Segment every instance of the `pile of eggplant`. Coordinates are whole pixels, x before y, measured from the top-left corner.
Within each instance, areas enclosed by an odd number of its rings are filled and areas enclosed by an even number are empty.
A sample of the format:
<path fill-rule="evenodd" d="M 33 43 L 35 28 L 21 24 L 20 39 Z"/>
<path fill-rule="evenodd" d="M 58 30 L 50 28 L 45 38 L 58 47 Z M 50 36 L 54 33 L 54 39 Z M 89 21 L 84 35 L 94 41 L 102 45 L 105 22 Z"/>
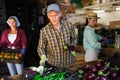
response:
<path fill-rule="evenodd" d="M 120 68 L 116 65 L 113 67 L 110 66 L 110 62 L 106 60 L 102 60 L 98 61 L 95 65 L 92 66 L 88 64 L 87 64 L 80 68 L 78 70 L 79 75 L 78 76 L 79 80 L 120 80 Z"/>

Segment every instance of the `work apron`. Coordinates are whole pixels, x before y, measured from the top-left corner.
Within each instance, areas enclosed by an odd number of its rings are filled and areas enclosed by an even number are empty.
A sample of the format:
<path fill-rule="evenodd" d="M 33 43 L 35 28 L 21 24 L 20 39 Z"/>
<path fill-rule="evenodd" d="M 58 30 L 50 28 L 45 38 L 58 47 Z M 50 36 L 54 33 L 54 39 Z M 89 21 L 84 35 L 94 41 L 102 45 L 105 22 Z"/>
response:
<path fill-rule="evenodd" d="M 98 60 L 98 56 L 100 51 L 98 50 L 86 50 L 85 57 L 85 62 L 93 61 Z"/>

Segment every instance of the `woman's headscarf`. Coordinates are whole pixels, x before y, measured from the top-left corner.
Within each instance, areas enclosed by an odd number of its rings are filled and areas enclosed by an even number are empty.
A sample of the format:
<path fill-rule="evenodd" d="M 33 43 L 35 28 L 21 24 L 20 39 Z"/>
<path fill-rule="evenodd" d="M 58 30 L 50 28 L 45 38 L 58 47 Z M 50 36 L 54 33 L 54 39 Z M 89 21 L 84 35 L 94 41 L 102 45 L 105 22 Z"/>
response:
<path fill-rule="evenodd" d="M 20 23 L 17 17 L 15 16 L 10 16 L 7 21 L 8 26 L 9 24 L 9 20 L 10 18 L 14 18 L 16 21 L 16 26 L 19 27 L 20 25 Z"/>

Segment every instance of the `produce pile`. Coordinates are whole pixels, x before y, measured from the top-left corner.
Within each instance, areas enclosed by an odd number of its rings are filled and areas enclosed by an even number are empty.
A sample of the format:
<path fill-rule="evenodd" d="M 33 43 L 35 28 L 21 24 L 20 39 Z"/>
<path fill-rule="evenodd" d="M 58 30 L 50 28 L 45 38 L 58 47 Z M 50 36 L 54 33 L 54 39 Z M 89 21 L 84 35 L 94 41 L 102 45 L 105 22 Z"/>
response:
<path fill-rule="evenodd" d="M 104 59 L 106 58 L 104 58 L 94 62 L 87 63 L 78 69 L 73 71 L 73 70 L 65 68 L 59 68 L 49 64 L 48 66 L 48 64 L 43 67 L 39 66 L 40 67 L 30 67 L 29 69 L 25 69 L 25 72 L 23 72 L 24 76 L 24 79 L 22 80 L 120 80 L 120 65 L 118 65 L 120 62 L 119 63 L 120 57 L 120 55 L 119 54 L 115 54 L 114 56 Z"/>
<path fill-rule="evenodd" d="M 67 45 L 67 43 L 64 47 L 65 52 L 66 51 L 68 51 L 74 56 L 76 56 L 76 47 L 73 45 Z"/>
<path fill-rule="evenodd" d="M 106 60 L 99 60 L 99 61 L 94 64 L 95 65 L 86 64 L 82 67 L 81 67 L 77 70 L 73 71 L 66 68 L 58 68 L 50 66 L 49 65 L 46 69 L 45 67 L 44 70 L 43 74 L 40 74 L 40 73 L 33 76 L 32 79 L 28 79 L 31 80 L 120 80 L 120 68 L 116 65 L 113 67 L 110 66 L 110 62 L 109 62 Z"/>
<path fill-rule="evenodd" d="M 77 76 L 78 76 L 78 73 L 76 71 L 72 71 L 65 68 L 55 68 L 52 67 L 48 68 L 42 75 L 38 75 L 40 74 L 34 76 L 33 80 L 79 80 Z"/>
<path fill-rule="evenodd" d="M 23 80 L 77 80 L 78 73 L 75 71 L 76 72 L 67 69 L 65 68 L 60 68 L 50 65 L 48 66 L 44 66 L 44 69 L 42 66 L 36 67 L 30 67 L 23 70 Z"/>
<path fill-rule="evenodd" d="M 0 62 L 5 63 L 3 62 L 7 63 L 6 62 L 16 63 L 20 63 L 22 60 L 22 53 L 21 55 L 20 51 L 14 50 L 8 48 L 4 48 L 0 50 Z"/>
<path fill-rule="evenodd" d="M 22 58 L 22 54 L 20 53 L 11 53 L 1 52 L 0 55 L 0 62 L 9 62 L 16 63 L 20 63 Z"/>
<path fill-rule="evenodd" d="M 82 67 L 79 69 L 78 70 L 79 75 L 78 76 L 79 80 L 120 80 L 120 68 L 117 68 L 119 67 L 115 65 L 115 67 L 111 67 L 110 64 L 111 63 L 105 60 L 100 60 L 100 62 L 99 60 L 97 64 L 96 62 L 96 64 L 92 66 L 87 64 Z"/>

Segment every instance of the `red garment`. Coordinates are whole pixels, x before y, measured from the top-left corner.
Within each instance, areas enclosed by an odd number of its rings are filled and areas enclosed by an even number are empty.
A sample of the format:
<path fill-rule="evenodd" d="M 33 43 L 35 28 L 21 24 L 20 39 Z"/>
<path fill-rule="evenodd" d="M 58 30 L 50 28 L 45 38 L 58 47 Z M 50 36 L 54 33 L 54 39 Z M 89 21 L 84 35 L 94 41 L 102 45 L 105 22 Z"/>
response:
<path fill-rule="evenodd" d="M 27 41 L 25 33 L 22 29 L 17 28 L 17 36 L 14 42 L 15 43 L 10 43 L 9 39 L 8 41 L 8 36 L 10 29 L 8 29 L 4 30 L 1 37 L 0 46 L 5 47 L 10 46 L 10 47 L 14 46 L 16 50 L 24 48 L 28 47 L 27 46 Z"/>

